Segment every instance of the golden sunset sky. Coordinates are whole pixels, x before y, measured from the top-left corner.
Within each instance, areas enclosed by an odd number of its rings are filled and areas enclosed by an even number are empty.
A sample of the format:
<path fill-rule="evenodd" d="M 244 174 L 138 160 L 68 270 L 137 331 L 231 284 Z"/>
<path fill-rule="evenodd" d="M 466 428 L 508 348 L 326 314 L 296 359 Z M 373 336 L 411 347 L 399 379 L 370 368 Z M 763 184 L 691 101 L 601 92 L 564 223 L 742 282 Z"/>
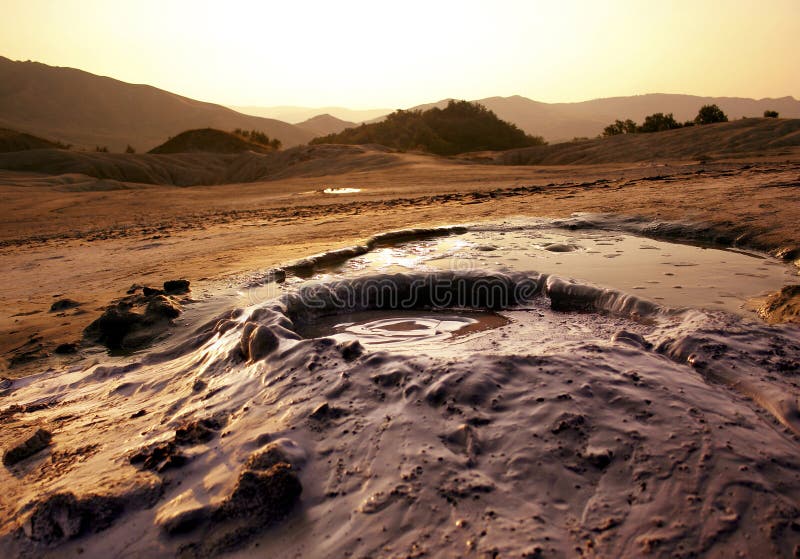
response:
<path fill-rule="evenodd" d="M 52 65 L 73 67 L 135 83 L 145 83 L 194 98 L 230 105 L 286 105 L 402 108 L 450 97 L 469 99 L 519 94 L 540 101 L 553 102 L 657 92 L 750 97 L 800 96 L 800 0 L 742 0 L 468 1 L 271 1 L 253 2 L 50 0 L 0 1 L 0 55 L 17 60 L 33 60 Z"/>

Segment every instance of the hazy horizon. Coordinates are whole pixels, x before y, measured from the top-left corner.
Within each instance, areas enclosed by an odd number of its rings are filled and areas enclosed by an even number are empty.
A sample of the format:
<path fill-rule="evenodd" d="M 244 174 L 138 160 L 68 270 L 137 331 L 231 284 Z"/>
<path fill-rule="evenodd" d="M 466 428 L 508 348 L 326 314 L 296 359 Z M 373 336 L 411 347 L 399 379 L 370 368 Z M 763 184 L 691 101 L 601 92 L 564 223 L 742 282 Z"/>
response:
<path fill-rule="evenodd" d="M 241 2 L 122 2 L 111 5 L 95 0 L 52 3 L 42 0 L 4 2 L 7 16 L 0 23 L 0 53 L 9 58 L 75 68 L 133 83 L 144 83 L 192 98 L 229 106 L 268 107 L 283 106 L 368 108 L 409 107 L 450 97 L 467 99 L 519 95 L 543 102 L 575 102 L 598 98 L 658 93 L 755 98 L 800 97 L 800 76 L 791 53 L 800 51 L 800 4 L 792 0 L 713 2 L 676 1 L 664 5 L 618 0 L 601 5 L 581 2 L 409 3 L 393 6 L 351 1 L 334 5 L 314 2 L 298 6 Z"/>

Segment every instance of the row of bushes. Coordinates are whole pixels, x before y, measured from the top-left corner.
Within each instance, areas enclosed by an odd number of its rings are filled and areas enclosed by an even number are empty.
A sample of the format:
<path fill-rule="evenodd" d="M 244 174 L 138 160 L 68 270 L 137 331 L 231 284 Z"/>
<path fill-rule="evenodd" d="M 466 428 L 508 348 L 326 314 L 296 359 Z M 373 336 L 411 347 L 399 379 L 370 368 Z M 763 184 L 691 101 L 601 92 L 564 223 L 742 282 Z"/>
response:
<path fill-rule="evenodd" d="M 235 134 L 250 142 L 254 143 L 277 150 L 281 148 L 282 144 L 281 141 L 276 138 L 270 139 L 268 135 L 258 130 L 244 130 L 240 128 L 236 128 L 233 132 Z"/>
<path fill-rule="evenodd" d="M 611 136 L 623 134 L 642 133 L 650 133 L 699 125 L 703 125 L 728 121 L 728 116 L 715 104 L 701 106 L 695 119 L 681 123 L 676 121 L 672 113 L 655 113 L 646 117 L 642 125 L 639 125 L 631 119 L 618 120 L 604 128 L 603 136 Z M 767 110 L 763 116 L 769 118 L 778 118 L 778 112 Z"/>

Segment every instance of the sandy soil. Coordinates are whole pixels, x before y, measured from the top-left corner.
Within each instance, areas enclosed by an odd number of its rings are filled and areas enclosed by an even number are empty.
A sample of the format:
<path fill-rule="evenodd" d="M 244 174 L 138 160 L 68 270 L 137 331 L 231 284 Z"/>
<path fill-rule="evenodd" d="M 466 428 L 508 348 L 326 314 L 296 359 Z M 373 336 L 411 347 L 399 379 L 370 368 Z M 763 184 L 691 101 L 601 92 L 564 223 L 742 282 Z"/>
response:
<path fill-rule="evenodd" d="M 84 328 L 109 301 L 124 294 L 132 284 L 161 284 L 165 279 L 190 278 L 197 293 L 258 269 L 265 269 L 307 254 L 355 243 L 376 232 L 405 227 L 472 222 L 512 215 L 567 216 L 574 212 L 614 213 L 707 224 L 696 233 L 701 240 L 740 245 L 798 258 L 800 211 L 796 190 L 800 184 L 800 157 L 705 163 L 688 162 L 550 167 L 508 167 L 477 165 L 407 154 L 395 156 L 393 164 L 366 165 L 325 177 L 297 177 L 268 182 L 186 188 L 116 183 L 77 176 L 64 177 L 0 171 L 0 257 L 4 287 L 0 295 L 0 355 L 8 377 L 37 371 L 47 363 L 30 359 L 50 354 L 61 343 L 78 341 Z M 49 313 L 51 304 L 65 297 L 81 303 L 75 308 Z M 327 195 L 320 192 L 325 187 L 357 187 L 363 190 L 357 194 Z"/>

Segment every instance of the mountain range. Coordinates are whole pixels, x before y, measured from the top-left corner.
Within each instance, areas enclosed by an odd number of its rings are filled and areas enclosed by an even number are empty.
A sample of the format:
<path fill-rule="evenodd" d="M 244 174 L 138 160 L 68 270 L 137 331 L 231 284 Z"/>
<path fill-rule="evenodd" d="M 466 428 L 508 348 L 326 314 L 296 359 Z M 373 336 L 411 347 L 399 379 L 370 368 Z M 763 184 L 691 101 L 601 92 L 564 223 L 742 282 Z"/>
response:
<path fill-rule="evenodd" d="M 247 114 L 216 104 L 198 101 L 147 85 L 132 84 L 71 68 L 55 67 L 35 62 L 13 61 L 0 56 L 0 127 L 31 134 L 78 147 L 92 149 L 96 146 L 106 146 L 112 151 L 122 151 L 129 145 L 139 151 L 147 151 L 185 130 L 209 127 L 230 131 L 235 129 L 258 130 L 280 140 L 284 147 L 305 144 L 315 137 L 339 132 L 358 123 L 382 120 L 391 109 L 356 110 L 337 107 L 314 108 L 292 107 L 238 107 Z M 673 113 L 678 122 L 693 119 L 702 104 L 718 104 L 732 119 L 761 116 L 765 110 L 778 111 L 784 118 L 800 118 L 800 102 L 792 97 L 757 99 L 655 93 L 642 95 L 608 98 L 571 103 L 543 103 L 519 96 L 476 99 L 502 119 L 515 124 L 527 133 L 543 137 L 551 143 L 599 135 L 605 126 L 617 119 L 632 119 L 640 123 L 645 116 L 656 112 Z M 410 108 L 424 110 L 435 106 L 445 107 L 449 99 Z M 275 115 L 297 123 L 293 124 L 277 119 Z"/>
<path fill-rule="evenodd" d="M 90 149 L 96 146 L 106 146 L 112 151 L 123 151 L 129 144 L 138 151 L 147 151 L 185 130 L 210 127 L 231 131 L 237 128 L 262 131 L 272 138 L 277 138 L 287 147 L 306 143 L 318 134 L 278 120 L 242 114 L 220 105 L 198 101 L 146 85 L 132 84 L 70 68 L 56 67 L 34 62 L 19 62 L 0 57 L 0 127 L 7 128 Z"/>

